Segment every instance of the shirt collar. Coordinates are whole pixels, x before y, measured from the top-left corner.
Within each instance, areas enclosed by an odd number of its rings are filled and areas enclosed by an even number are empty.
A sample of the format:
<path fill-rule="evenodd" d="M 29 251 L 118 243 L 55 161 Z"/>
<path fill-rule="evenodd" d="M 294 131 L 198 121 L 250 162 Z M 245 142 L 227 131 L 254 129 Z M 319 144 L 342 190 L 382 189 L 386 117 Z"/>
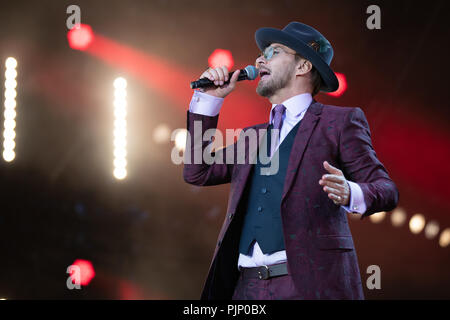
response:
<path fill-rule="evenodd" d="M 312 95 L 309 93 L 304 93 L 292 97 L 282 103 L 286 108 L 286 116 L 290 118 L 295 118 L 297 117 L 308 108 L 312 101 Z M 270 119 L 269 123 L 272 123 L 272 112 L 273 108 L 278 104 L 272 104 L 272 106 L 270 114 Z"/>

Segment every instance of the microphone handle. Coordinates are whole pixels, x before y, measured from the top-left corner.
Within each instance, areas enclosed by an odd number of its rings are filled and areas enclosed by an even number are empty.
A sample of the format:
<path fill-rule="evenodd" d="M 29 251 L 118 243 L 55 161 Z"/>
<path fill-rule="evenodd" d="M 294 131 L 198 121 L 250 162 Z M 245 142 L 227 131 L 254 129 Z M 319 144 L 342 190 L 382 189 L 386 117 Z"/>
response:
<path fill-rule="evenodd" d="M 207 78 L 202 78 L 194 82 L 193 80 L 190 85 L 191 89 L 203 88 L 208 87 L 215 86 L 214 82 L 210 80 Z M 237 81 L 239 81 L 246 80 L 248 77 L 247 73 L 245 69 L 241 69 Z M 228 78 L 229 80 L 224 82 L 224 84 L 228 84 L 234 72 L 230 72 Z"/>

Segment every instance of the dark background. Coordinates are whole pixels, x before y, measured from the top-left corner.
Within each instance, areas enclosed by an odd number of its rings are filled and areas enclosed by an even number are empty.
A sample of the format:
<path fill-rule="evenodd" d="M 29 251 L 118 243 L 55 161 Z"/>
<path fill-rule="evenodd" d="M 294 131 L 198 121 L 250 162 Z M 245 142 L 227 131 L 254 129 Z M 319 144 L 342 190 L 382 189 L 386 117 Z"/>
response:
<path fill-rule="evenodd" d="M 335 52 L 332 68 L 346 75 L 349 88 L 337 99 L 321 93 L 315 98 L 322 103 L 363 108 L 370 124 L 374 148 L 400 190 L 400 206 L 411 216 L 418 213 L 438 222 L 442 230 L 450 225 L 449 152 L 450 148 L 448 75 L 449 29 L 447 19 L 449 7 L 446 1 L 234 1 L 189 1 L 162 0 L 158 1 L 2 1 L 0 13 L 0 61 L 12 55 L 18 60 L 18 76 L 16 158 L 12 163 L 0 162 L 0 297 L 14 299 L 198 299 L 226 209 L 228 185 L 204 188 L 192 187 L 182 180 L 182 167 L 171 163 L 170 155 L 174 143 L 158 144 L 153 141 L 153 129 L 160 123 L 166 123 L 171 129 L 184 128 L 189 99 L 177 106 L 168 96 L 121 69 L 84 52 L 71 49 L 67 44 L 66 9 L 71 3 L 80 6 L 82 23 L 90 24 L 95 33 L 178 66 L 193 80 L 206 69 L 209 55 L 217 48 L 231 50 L 237 68 L 253 63 L 258 50 L 254 41 L 254 31 L 265 26 L 282 28 L 291 21 L 300 21 L 315 27 L 331 41 Z M 381 290 L 365 290 L 366 299 L 450 299 L 450 247 L 440 248 L 437 238 L 428 241 L 422 233 L 414 236 L 406 225 L 393 228 L 388 215 L 380 224 L 350 219 L 363 282 L 367 280 L 366 268 L 373 263 L 381 268 Z M 112 176 L 112 80 L 120 74 L 128 79 L 128 178 L 122 182 Z M 221 117 L 229 128 L 265 121 L 271 104 L 257 97 L 250 85 L 244 84 L 237 91 L 252 96 L 262 107 L 250 117 L 239 118 L 240 109 L 225 105 Z M 76 259 L 91 260 L 97 275 L 87 287 L 71 291 L 66 288 L 67 268 Z M 381 7 L 381 30 L 368 30 L 366 8 L 373 3 Z M 176 95 L 178 87 L 171 88 Z"/>

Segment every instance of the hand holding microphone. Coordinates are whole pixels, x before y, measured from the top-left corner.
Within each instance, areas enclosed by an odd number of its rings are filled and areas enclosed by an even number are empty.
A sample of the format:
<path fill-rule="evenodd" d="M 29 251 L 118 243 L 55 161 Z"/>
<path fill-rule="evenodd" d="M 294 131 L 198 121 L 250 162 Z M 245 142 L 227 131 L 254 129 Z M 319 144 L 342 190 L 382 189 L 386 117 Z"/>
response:
<path fill-rule="evenodd" d="M 191 88 L 194 89 L 199 88 L 202 92 L 221 98 L 225 97 L 234 90 L 237 81 L 244 80 L 251 80 L 255 79 L 258 75 L 258 70 L 254 66 L 249 65 L 245 69 L 241 70 L 237 70 L 232 73 L 229 73 L 227 67 L 224 66 L 213 69 L 209 68 L 201 75 L 199 80 L 191 82 Z"/>

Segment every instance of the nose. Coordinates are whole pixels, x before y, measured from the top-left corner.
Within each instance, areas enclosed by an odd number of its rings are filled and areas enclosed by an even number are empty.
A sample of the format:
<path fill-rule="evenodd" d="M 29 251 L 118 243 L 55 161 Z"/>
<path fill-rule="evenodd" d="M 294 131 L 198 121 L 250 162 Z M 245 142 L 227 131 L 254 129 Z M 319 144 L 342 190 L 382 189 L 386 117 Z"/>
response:
<path fill-rule="evenodd" d="M 261 55 L 256 59 L 255 63 L 255 67 L 258 68 L 262 65 L 266 64 L 267 61 L 266 60 L 263 55 Z"/>

